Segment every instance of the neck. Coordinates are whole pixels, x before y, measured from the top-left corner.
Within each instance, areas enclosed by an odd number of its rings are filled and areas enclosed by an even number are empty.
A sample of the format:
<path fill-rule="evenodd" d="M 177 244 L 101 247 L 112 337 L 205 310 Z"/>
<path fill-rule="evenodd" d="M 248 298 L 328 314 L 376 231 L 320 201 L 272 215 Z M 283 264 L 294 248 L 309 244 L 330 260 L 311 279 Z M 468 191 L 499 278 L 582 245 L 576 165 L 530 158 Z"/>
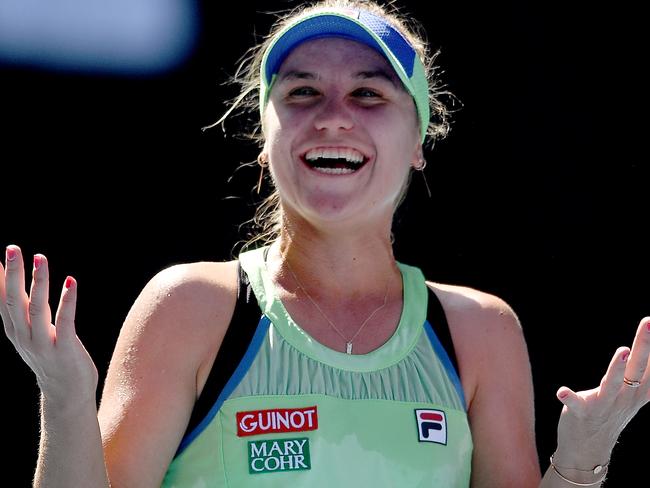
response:
<path fill-rule="evenodd" d="M 299 233 L 285 227 L 281 233 L 280 237 L 270 248 L 267 266 L 276 283 L 293 295 L 296 289 L 295 277 L 311 296 L 325 305 L 337 303 L 342 305 L 360 300 L 385 296 L 387 288 L 389 297 L 401 292 L 401 275 L 392 252 L 389 235 L 375 235 L 368 233 L 353 235 L 314 235 L 301 229 Z M 289 265 L 295 276 L 290 272 Z"/>

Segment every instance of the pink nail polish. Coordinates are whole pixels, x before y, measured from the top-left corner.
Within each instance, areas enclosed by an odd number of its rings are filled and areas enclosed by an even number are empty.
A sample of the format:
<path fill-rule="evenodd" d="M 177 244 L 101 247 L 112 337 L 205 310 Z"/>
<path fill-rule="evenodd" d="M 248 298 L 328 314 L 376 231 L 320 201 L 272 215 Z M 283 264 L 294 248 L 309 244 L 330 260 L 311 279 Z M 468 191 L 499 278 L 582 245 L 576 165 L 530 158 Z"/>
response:
<path fill-rule="evenodd" d="M 559 397 L 562 399 L 566 398 L 568 396 L 568 392 L 565 391 L 561 393 L 560 392 Z"/>
<path fill-rule="evenodd" d="M 630 352 L 628 351 L 624 353 L 622 357 L 622 361 L 625 362 L 626 362 L 629 356 Z"/>
<path fill-rule="evenodd" d="M 70 276 L 69 275 L 66 279 L 65 284 L 66 289 L 68 289 L 72 286 L 73 282 L 73 278 Z"/>
<path fill-rule="evenodd" d="M 34 269 L 37 270 L 39 269 L 42 263 L 42 256 L 38 255 L 35 255 L 33 259 Z"/>
<path fill-rule="evenodd" d="M 6 252 L 7 260 L 9 261 L 13 261 L 16 257 L 16 250 L 12 248 L 7 248 Z"/>
<path fill-rule="evenodd" d="M 650 331 L 650 323 L 649 321 L 646 325 L 646 328 L 649 333 Z"/>

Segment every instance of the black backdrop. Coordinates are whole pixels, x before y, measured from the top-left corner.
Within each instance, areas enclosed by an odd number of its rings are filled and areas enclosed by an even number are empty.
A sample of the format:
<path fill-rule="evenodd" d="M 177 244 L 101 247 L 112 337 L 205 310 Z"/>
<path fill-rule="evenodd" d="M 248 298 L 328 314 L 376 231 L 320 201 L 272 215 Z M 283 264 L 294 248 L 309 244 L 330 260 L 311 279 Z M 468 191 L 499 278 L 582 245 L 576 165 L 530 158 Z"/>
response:
<path fill-rule="evenodd" d="M 563 383 L 577 390 L 596 386 L 617 346 L 629 345 L 639 320 L 650 311 L 650 268 L 647 233 L 648 185 L 641 159 L 640 74 L 645 53 L 641 49 L 640 13 L 623 7 L 597 7 L 587 2 L 532 1 L 508 2 L 401 2 L 425 25 L 448 87 L 462 102 L 449 137 L 426 154 L 429 164 L 425 172 L 432 198 L 418 174 L 395 223 L 397 259 L 421 267 L 429 279 L 476 287 L 503 297 L 518 313 L 528 342 L 535 381 L 538 446 L 543 469 L 554 448 L 556 423 L 561 407 L 554 394 Z M 27 256 L 39 251 L 50 258 L 54 304 L 66 274 L 79 279 L 78 332 L 104 375 L 122 321 L 137 293 L 152 275 L 169 264 L 198 260 L 228 260 L 239 235 L 238 225 L 252 216 L 257 170 L 235 168 L 257 156 L 256 148 L 216 129 L 203 133 L 199 128 L 216 120 L 235 91 L 222 83 L 234 72 L 237 60 L 253 42 L 253 32 L 265 33 L 273 17 L 260 12 L 287 8 L 288 2 L 200 3 L 201 34 L 191 58 L 175 72 L 143 79 L 48 72 L 0 64 L 0 125 L 3 215 L 0 224 L 0 244 L 18 243 Z M 32 475 L 37 445 L 37 391 L 33 378 L 8 341 L 0 341 L 4 378 L 3 415 L 15 432 L 4 434 L 16 486 L 27 486 Z M 614 453 L 609 486 L 622 486 L 626 480 L 640 486 L 650 415 L 644 411 L 629 425 Z M 235 121 L 227 125 L 231 133 L 239 126 Z"/>

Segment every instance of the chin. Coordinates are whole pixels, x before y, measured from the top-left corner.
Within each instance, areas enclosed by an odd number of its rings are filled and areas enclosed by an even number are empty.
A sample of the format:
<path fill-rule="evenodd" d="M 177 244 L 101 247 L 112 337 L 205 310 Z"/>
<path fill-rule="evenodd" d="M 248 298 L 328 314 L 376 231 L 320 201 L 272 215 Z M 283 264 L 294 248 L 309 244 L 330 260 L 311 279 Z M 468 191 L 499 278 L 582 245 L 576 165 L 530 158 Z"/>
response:
<path fill-rule="evenodd" d="M 367 225 L 373 217 L 372 210 L 377 210 L 377 207 L 371 203 L 360 201 L 358 195 L 336 196 L 329 194 L 322 194 L 320 195 L 310 195 L 308 199 L 301 205 L 301 212 L 307 220 L 315 223 L 319 222 L 323 224 L 334 225 L 338 224 L 347 226 L 354 225 L 356 229 Z M 393 205 L 389 204 L 385 210 L 392 216 Z M 379 212 L 375 217 L 380 220 Z"/>

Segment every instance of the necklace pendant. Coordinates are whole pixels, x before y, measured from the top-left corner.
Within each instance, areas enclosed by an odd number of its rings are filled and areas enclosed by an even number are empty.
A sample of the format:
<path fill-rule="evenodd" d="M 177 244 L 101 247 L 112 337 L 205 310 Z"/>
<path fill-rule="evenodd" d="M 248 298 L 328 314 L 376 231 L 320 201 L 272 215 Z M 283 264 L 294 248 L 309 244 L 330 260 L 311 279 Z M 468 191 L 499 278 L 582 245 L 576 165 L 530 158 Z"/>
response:
<path fill-rule="evenodd" d="M 352 354 L 352 344 L 351 342 L 347 342 L 346 345 L 346 353 L 348 354 Z"/>

